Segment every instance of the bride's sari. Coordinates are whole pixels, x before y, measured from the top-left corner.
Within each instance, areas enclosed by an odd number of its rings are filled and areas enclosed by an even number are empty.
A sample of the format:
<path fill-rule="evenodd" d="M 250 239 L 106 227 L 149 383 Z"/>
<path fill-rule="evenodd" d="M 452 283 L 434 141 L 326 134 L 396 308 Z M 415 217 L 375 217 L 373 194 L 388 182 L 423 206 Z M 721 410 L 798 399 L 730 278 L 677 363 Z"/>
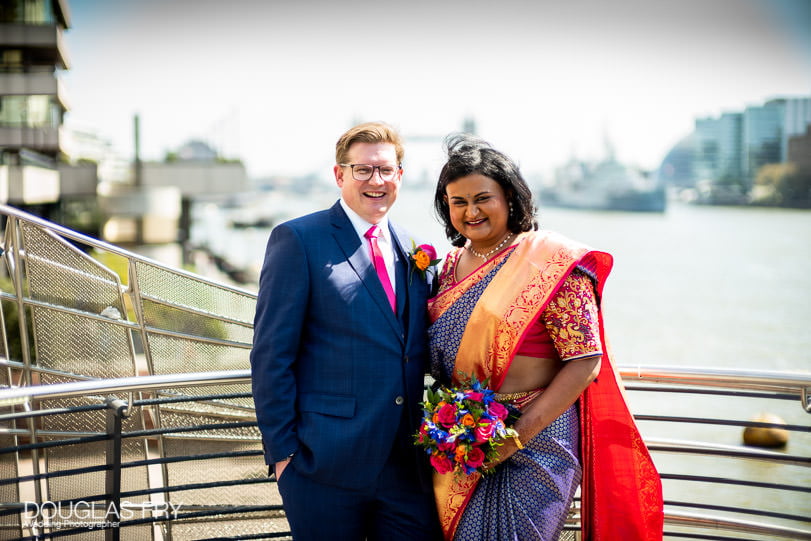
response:
<path fill-rule="evenodd" d="M 611 539 L 650 540 L 662 538 L 662 503 L 660 479 L 628 410 L 609 355 L 600 315 L 598 332 L 604 351 L 599 375 L 572 407 L 485 478 L 480 475 L 434 474 L 435 499 L 446 539 L 508 538 L 513 539 L 557 539 L 579 484 L 581 488 L 581 520 L 584 541 Z M 458 282 L 446 273 L 453 272 L 458 251 L 447 256 L 439 294 L 429 303 L 432 372 L 442 383 L 457 385 L 461 374 L 475 375 L 480 382 L 489 379 L 490 387 L 497 392 L 524 337 L 576 267 L 594 279 L 594 292 L 598 301 L 613 261 L 609 253 L 597 252 L 549 231 L 521 235 L 514 244 Z M 511 407 L 521 410 L 538 392 L 512 403 Z"/>

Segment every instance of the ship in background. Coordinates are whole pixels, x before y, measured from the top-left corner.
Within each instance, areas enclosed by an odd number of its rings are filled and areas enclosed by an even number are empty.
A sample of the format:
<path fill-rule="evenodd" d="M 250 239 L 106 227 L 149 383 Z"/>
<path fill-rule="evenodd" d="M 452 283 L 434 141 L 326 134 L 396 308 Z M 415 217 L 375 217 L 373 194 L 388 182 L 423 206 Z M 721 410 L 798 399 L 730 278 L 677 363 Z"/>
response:
<path fill-rule="evenodd" d="M 666 208 L 666 192 L 663 183 L 648 174 L 619 162 L 615 157 L 610 145 L 606 144 L 607 150 L 607 157 L 600 161 L 585 161 L 572 158 L 564 165 L 556 169 L 553 183 L 540 188 L 540 201 L 543 206 L 591 210 L 604 210 L 654 212 L 664 212 Z"/>

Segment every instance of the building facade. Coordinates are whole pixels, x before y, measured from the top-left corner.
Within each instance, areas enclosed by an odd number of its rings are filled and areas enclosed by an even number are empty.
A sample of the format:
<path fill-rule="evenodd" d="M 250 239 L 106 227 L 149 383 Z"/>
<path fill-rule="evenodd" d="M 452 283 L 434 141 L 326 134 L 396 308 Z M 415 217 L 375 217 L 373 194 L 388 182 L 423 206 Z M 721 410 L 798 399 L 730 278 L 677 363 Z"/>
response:
<path fill-rule="evenodd" d="M 763 165 L 781 162 L 784 154 L 782 148 L 785 120 L 785 99 L 775 99 L 767 102 L 761 106 L 751 106 L 746 108 L 743 114 L 743 167 L 745 178 L 751 186 L 757 172 Z"/>
<path fill-rule="evenodd" d="M 811 123 L 811 97 L 804 98 L 794 98 L 785 100 L 784 118 L 784 127 L 782 137 L 782 144 L 781 149 L 783 152 L 781 161 L 795 161 L 789 154 L 790 144 L 790 138 L 797 136 L 805 136 L 808 128 Z"/>
<path fill-rule="evenodd" d="M 791 149 L 793 140 L 804 137 L 811 123 L 811 97 L 774 98 L 761 105 L 748 106 L 743 112 L 726 112 L 717 117 L 696 118 L 694 130 L 690 136 L 691 146 L 690 167 L 693 183 L 735 184 L 746 190 L 751 188 L 760 168 L 767 164 L 783 163 L 797 160 L 798 152 Z"/>
<path fill-rule="evenodd" d="M 63 0 L 5 0 L 0 9 L 0 153 L 8 184 L 4 202 L 24 206 L 56 203 L 60 194 L 60 178 L 57 163 L 60 153 L 60 131 L 64 115 L 68 108 L 58 73 L 69 68 L 68 55 L 64 44 L 63 33 L 71 25 L 67 5 Z"/>

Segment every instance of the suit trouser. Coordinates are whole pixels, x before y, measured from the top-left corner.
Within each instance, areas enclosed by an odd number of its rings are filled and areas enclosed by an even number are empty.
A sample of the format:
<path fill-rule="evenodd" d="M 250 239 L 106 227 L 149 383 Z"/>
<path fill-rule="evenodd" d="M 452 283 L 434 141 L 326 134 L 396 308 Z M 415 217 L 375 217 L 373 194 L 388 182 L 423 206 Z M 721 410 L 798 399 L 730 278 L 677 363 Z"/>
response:
<path fill-rule="evenodd" d="M 286 468 L 277 484 L 295 541 L 361 541 L 365 539 L 371 541 L 433 541 L 441 539 L 441 530 L 439 526 L 433 494 L 422 487 L 416 467 L 415 450 L 406 437 L 399 437 L 377 480 L 372 486 L 362 489 L 352 489 L 323 484 L 297 473 L 292 463 Z"/>

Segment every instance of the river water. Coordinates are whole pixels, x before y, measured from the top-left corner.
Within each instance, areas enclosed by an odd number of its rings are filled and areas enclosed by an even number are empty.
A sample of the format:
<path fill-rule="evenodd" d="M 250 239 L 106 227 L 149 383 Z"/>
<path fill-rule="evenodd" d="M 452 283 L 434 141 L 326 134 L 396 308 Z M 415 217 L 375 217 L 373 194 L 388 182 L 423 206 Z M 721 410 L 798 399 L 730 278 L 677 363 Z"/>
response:
<path fill-rule="evenodd" d="M 798 210 L 700 206 L 672 203 L 665 213 L 601 212 L 539 208 L 540 224 L 614 255 L 614 268 L 604 290 L 603 306 L 607 332 L 617 363 L 623 366 L 650 365 L 811 372 L 811 212 Z M 811 418 L 795 401 L 737 401 L 674 393 L 665 400 L 642 393 L 629 393 L 629 401 L 634 412 L 747 420 L 762 411 L 774 412 L 790 423 L 809 426 Z M 211 205 L 197 209 L 192 240 L 206 239 L 210 247 L 237 265 L 258 271 L 269 229 L 228 230 L 226 212 Z M 776 475 L 769 464 L 741 460 L 718 471 L 717 461 L 656 452 L 654 458 L 660 471 L 699 474 L 811 485 L 808 467 Z M 431 192 L 402 189 L 391 217 L 412 232 L 418 242 L 431 242 L 442 256 L 450 247 L 433 215 Z M 272 194 L 230 214 L 242 216 L 263 212 L 283 219 L 329 206 L 338 198 L 337 191 L 294 198 Z M 702 440 L 735 446 L 741 442 L 741 428 L 641 422 L 644 437 Z M 720 485 L 706 494 L 710 502 L 751 504 L 806 516 L 811 510 L 811 496 L 801 492 L 786 496 L 765 491 L 754 502 L 742 500 L 738 489 Z M 665 481 L 666 499 L 695 499 L 694 487 L 682 482 Z M 794 434 L 784 453 L 811 456 L 811 434 Z"/>

